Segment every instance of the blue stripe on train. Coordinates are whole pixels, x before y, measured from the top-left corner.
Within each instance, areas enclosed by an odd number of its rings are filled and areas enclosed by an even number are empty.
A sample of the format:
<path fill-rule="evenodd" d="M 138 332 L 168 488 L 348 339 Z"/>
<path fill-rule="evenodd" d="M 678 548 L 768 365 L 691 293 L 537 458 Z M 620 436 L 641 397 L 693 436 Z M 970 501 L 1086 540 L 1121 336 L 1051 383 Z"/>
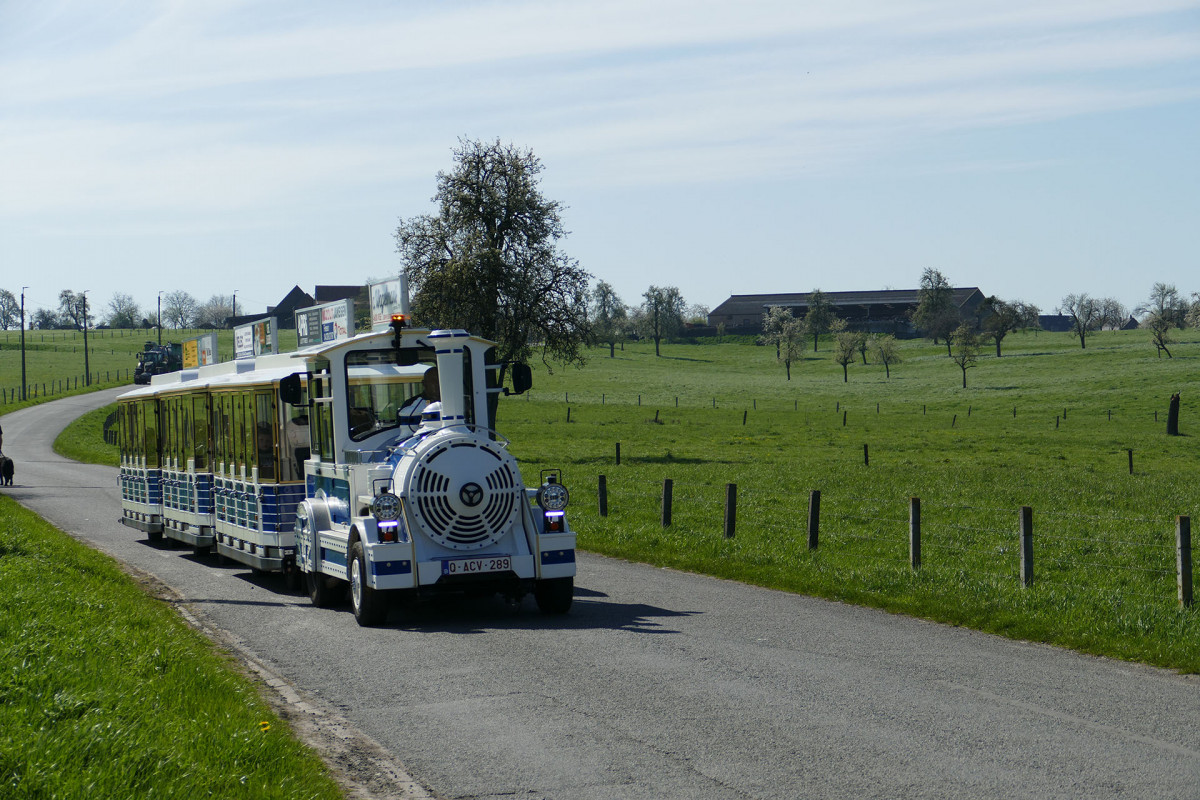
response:
<path fill-rule="evenodd" d="M 544 564 L 555 564 L 574 563 L 576 559 L 574 550 L 541 551 L 541 562 Z"/>

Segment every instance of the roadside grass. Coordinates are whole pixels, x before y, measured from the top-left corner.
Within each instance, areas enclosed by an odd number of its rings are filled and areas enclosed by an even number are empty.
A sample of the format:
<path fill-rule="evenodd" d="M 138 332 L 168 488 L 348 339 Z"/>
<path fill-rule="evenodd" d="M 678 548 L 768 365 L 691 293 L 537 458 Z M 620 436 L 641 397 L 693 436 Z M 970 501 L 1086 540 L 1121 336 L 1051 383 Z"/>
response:
<path fill-rule="evenodd" d="M 103 433 L 106 420 L 116 409 L 115 403 L 89 412 L 80 417 L 57 437 L 53 446 L 56 453 L 77 461 L 115 467 L 120 466 L 120 454 L 116 447 L 105 442 Z"/>
<path fill-rule="evenodd" d="M 1157 358 L 1145 331 L 1093 333 L 1085 351 L 1070 334 L 1024 333 L 1007 337 L 1001 359 L 985 348 L 962 389 L 960 371 L 941 346 L 921 341 L 901 342 L 902 361 L 887 379 L 881 366 L 853 364 L 846 383 L 826 341 L 794 366 L 788 382 L 771 349 L 744 342 L 665 344 L 658 359 L 651 343 L 628 343 L 610 359 L 607 348 L 594 348 L 584 369 L 539 370 L 532 393 L 503 400 L 498 424 L 532 486 L 543 469 L 559 468 L 572 493 L 571 520 L 584 550 L 894 611 L 990 632 L 1200 673 L 1200 610 L 1178 607 L 1175 568 L 1175 516 L 1197 512 L 1197 453 L 1192 432 L 1200 427 L 1200 332 L 1179 332 L 1173 359 Z M 1034 508 L 1034 584 L 1021 584 L 1018 515 L 1021 506 Z M 917 571 L 909 565 L 908 520 L 911 497 L 922 500 L 922 564 Z M 822 492 L 819 547 L 808 549 L 807 506 L 813 489 Z M 725 492 L 729 483 L 737 485 L 737 532 L 731 540 L 722 535 Z M 1182 437 L 1165 436 L 1167 405 L 1173 392 L 1182 393 Z M 674 481 L 671 527 L 660 524 L 663 480 Z M 598 515 L 598 476 L 607 480 L 609 515 Z"/>
<path fill-rule="evenodd" d="M 0 500 L 0 677 L 0 796 L 72 798 L 195 797 L 248 798 L 336 798 L 344 796 L 316 756 L 296 741 L 230 659 L 214 652 L 210 642 L 186 626 L 168 606 L 148 596 L 107 557 L 78 543 L 5 496 Z"/>

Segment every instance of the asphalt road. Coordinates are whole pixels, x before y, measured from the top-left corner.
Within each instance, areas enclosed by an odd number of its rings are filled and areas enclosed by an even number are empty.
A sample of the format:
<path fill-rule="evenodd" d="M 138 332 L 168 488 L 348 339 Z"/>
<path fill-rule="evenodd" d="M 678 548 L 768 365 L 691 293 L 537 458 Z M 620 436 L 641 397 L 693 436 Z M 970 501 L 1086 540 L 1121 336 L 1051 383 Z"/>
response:
<path fill-rule="evenodd" d="M 499 601 L 426 607 L 392 617 L 384 629 L 361 629 L 347 609 L 317 610 L 273 579 L 151 543 L 119 522 L 116 470 L 72 463 L 50 453 L 50 441 L 69 420 L 114 396 L 111 391 L 31 408 L 3 417 L 6 453 L 17 461 L 16 485 L 2 490 L 66 530 L 171 585 L 193 613 L 244 642 L 257 658 L 299 690 L 332 706 L 391 753 L 437 796 L 460 798 L 1107 798 L 1200 798 L 1200 680 L 1161 670 L 1105 660 L 869 610 L 582 554 L 575 606 L 568 618 L 543 619 L 528 600 L 515 611 Z"/>

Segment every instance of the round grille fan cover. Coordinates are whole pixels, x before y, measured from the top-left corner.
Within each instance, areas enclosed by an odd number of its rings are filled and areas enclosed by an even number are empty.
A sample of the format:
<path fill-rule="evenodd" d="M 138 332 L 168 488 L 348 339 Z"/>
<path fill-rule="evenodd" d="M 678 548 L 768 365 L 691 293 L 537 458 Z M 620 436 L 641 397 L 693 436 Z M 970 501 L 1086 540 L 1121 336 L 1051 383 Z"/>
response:
<path fill-rule="evenodd" d="M 458 433 L 436 437 L 431 447 L 420 456 L 407 481 L 406 493 L 415 521 L 421 532 L 436 543 L 455 550 L 476 550 L 496 542 L 511 526 L 519 513 L 524 492 L 515 460 L 508 452 L 492 441 Z"/>

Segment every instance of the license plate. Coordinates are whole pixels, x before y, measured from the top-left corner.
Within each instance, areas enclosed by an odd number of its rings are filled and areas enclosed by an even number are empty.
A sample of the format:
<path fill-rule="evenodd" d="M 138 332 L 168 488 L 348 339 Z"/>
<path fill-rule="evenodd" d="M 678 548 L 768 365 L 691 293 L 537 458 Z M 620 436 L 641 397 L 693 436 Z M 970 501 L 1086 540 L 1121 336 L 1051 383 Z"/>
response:
<path fill-rule="evenodd" d="M 442 575 L 461 575 L 508 571 L 511 570 L 511 556 L 497 556 L 469 559 L 463 559 L 443 561 Z"/>

